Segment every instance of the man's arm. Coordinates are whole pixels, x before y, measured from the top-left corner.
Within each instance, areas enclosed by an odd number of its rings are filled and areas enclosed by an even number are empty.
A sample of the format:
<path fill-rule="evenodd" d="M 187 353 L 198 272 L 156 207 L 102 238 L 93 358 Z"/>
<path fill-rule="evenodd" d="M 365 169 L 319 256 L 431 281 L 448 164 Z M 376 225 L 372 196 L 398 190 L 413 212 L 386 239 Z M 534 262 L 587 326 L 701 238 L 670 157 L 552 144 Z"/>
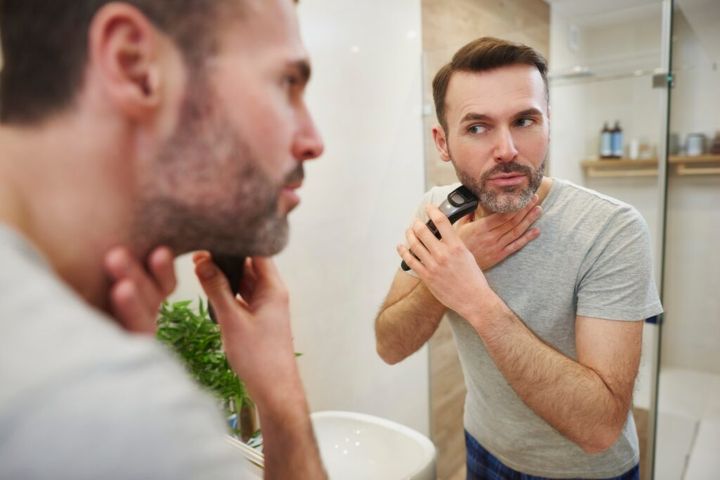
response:
<path fill-rule="evenodd" d="M 530 408 L 560 432 L 588 452 L 598 452 L 609 448 L 617 438 L 626 420 L 639 361 L 642 327 L 642 322 L 624 322 L 578 317 L 576 323 L 577 361 L 570 359 L 540 340 L 504 303 L 491 289 L 472 255 L 437 208 L 431 207 L 427 210 L 444 238 L 437 240 L 423 224 L 416 224 L 408 234 L 416 259 L 405 246 L 398 247 L 401 256 L 418 274 L 437 300 L 456 311 L 470 323 L 479 334 L 495 363 L 513 388 Z"/>
<path fill-rule="evenodd" d="M 494 362 L 514 390 L 531 409 L 562 434 L 589 453 L 602 452 L 613 445 L 623 429 L 631 404 L 633 387 L 639 364 L 643 321 L 616 321 L 585 317 L 576 317 L 576 348 L 578 357 L 575 362 L 542 341 L 491 291 L 479 303 L 484 303 L 469 320 L 480 336 Z"/>
<path fill-rule="evenodd" d="M 223 344 L 231 367 L 246 384 L 251 397 L 258 407 L 263 434 L 265 463 L 265 479 L 326 479 L 309 415 L 309 411 L 295 358 L 289 319 L 289 295 L 271 259 L 259 258 L 247 259 L 238 299 L 233 296 L 226 279 L 212 261 L 209 252 L 198 252 L 193 257 L 196 273 L 217 315 L 223 337 Z"/>
<path fill-rule="evenodd" d="M 422 347 L 434 333 L 438 326 L 446 309 L 444 305 L 437 301 L 432 294 L 419 279 L 402 271 L 398 270 L 391 286 L 390 291 L 375 321 L 377 352 L 384 361 L 390 364 L 398 363 Z"/>
<path fill-rule="evenodd" d="M 376 349 L 381 358 L 389 364 L 397 363 L 415 352 L 427 342 L 438 327 L 446 308 L 443 304 L 438 301 L 419 278 L 398 270 L 385 300 L 375 321 L 376 337 Z M 527 207 L 517 212 L 508 214 L 495 214 L 469 222 L 467 216 L 455 224 L 458 234 L 465 244 L 473 253 L 476 262 L 484 270 L 490 269 L 510 255 L 518 251 L 539 235 L 539 229 L 529 227 L 540 217 L 541 209 L 536 207 L 538 200 L 536 195 Z"/>

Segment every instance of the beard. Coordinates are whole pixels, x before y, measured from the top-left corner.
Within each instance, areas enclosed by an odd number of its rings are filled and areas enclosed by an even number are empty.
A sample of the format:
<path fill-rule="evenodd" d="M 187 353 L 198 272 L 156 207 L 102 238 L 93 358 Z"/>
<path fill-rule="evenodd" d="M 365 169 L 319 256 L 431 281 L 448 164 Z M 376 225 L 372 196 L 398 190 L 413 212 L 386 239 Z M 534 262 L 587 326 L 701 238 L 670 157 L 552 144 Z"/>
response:
<path fill-rule="evenodd" d="M 537 170 L 514 162 L 500 164 L 483 174 L 479 180 L 472 177 L 455 166 L 457 176 L 462 183 L 478 197 L 480 205 L 487 211 L 495 213 L 506 213 L 518 211 L 528 205 L 541 183 L 544 175 L 545 159 Z M 493 188 L 488 186 L 489 177 L 502 173 L 515 173 L 521 173 L 528 178 L 528 187 L 512 186 Z"/>
<path fill-rule="evenodd" d="M 303 179 L 303 169 L 301 164 L 278 183 L 261 169 L 262 160 L 254 155 L 246 139 L 232 129 L 232 123 L 219 101 L 213 101 L 212 91 L 201 78 L 190 82 L 193 87 L 182 105 L 176 129 L 151 162 L 140 181 L 135 211 L 134 237 L 142 249 L 148 250 L 157 245 L 168 245 L 177 255 L 202 248 L 217 254 L 237 256 L 271 256 L 284 248 L 288 240 L 288 224 L 286 215 L 279 212 L 278 203 L 283 186 Z"/>

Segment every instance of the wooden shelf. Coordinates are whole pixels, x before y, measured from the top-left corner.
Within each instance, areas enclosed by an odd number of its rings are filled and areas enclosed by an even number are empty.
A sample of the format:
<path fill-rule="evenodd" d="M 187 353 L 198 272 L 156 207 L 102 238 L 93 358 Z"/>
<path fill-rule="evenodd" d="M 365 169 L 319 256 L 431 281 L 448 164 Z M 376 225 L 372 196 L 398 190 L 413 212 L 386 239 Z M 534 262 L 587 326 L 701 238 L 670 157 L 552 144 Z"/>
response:
<path fill-rule="evenodd" d="M 586 173 L 589 177 L 627 177 L 650 176 L 657 176 L 658 170 L 658 162 L 656 158 L 650 159 L 635 160 L 622 158 L 611 158 L 599 160 L 586 160 L 581 162 L 581 166 L 585 169 Z"/>
<path fill-rule="evenodd" d="M 658 159 L 633 160 L 624 158 L 612 159 L 588 160 L 582 161 L 581 165 L 589 177 L 627 177 L 656 176 L 658 172 Z M 671 156 L 669 160 L 670 165 L 675 167 L 671 170 L 680 175 L 720 175 L 720 155 L 702 155 L 700 156 Z"/>

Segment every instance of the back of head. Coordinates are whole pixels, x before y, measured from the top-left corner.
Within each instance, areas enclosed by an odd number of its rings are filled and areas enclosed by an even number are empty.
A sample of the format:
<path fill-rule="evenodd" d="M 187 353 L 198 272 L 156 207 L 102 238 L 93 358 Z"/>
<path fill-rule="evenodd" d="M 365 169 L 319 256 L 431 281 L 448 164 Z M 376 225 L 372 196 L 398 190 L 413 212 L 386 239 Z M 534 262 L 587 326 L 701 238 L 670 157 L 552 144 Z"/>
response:
<path fill-rule="evenodd" d="M 547 64 L 543 56 L 529 46 L 491 37 L 483 37 L 470 42 L 458 50 L 449 63 L 442 67 L 437 73 L 433 81 L 433 94 L 437 117 L 443 129 L 447 132 L 447 124 L 445 116 L 445 102 L 447 94 L 447 89 L 452 76 L 456 72 L 479 72 L 488 71 L 507 66 L 520 65 L 527 65 L 536 67 L 540 73 L 545 84 L 547 96 Z"/>
<path fill-rule="evenodd" d="M 12 124 L 32 124 L 68 107 L 73 101 L 82 84 L 87 57 L 87 43 L 89 27 L 96 12 L 112 0 L 0 0 L 0 35 L 4 64 L 0 77 L 0 122 Z M 123 2 L 135 6 L 159 29 L 171 37 L 176 42 L 188 64 L 192 66 L 216 47 L 217 25 L 231 8 L 235 14 L 240 11 L 242 2 L 226 0 L 123 0 Z"/>

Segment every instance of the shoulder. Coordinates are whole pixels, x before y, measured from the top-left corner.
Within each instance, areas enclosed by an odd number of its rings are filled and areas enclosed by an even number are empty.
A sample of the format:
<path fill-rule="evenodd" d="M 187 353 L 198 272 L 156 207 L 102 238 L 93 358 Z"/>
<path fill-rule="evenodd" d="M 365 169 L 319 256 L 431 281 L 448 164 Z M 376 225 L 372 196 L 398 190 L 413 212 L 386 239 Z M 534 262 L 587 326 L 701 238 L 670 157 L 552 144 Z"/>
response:
<path fill-rule="evenodd" d="M 623 224 L 632 223 L 641 226 L 645 225 L 645 220 L 635 207 L 618 199 L 589 188 L 575 184 L 566 180 L 554 179 L 554 183 L 558 190 L 556 204 L 562 211 L 587 218 L 598 226 L 604 225 Z"/>
<path fill-rule="evenodd" d="M 433 187 L 425 193 L 423 200 L 423 204 L 431 203 L 435 205 L 439 205 L 441 203 L 447 198 L 448 194 L 460 186 L 461 184 L 460 182 L 456 182 L 451 184 L 438 186 Z"/>

